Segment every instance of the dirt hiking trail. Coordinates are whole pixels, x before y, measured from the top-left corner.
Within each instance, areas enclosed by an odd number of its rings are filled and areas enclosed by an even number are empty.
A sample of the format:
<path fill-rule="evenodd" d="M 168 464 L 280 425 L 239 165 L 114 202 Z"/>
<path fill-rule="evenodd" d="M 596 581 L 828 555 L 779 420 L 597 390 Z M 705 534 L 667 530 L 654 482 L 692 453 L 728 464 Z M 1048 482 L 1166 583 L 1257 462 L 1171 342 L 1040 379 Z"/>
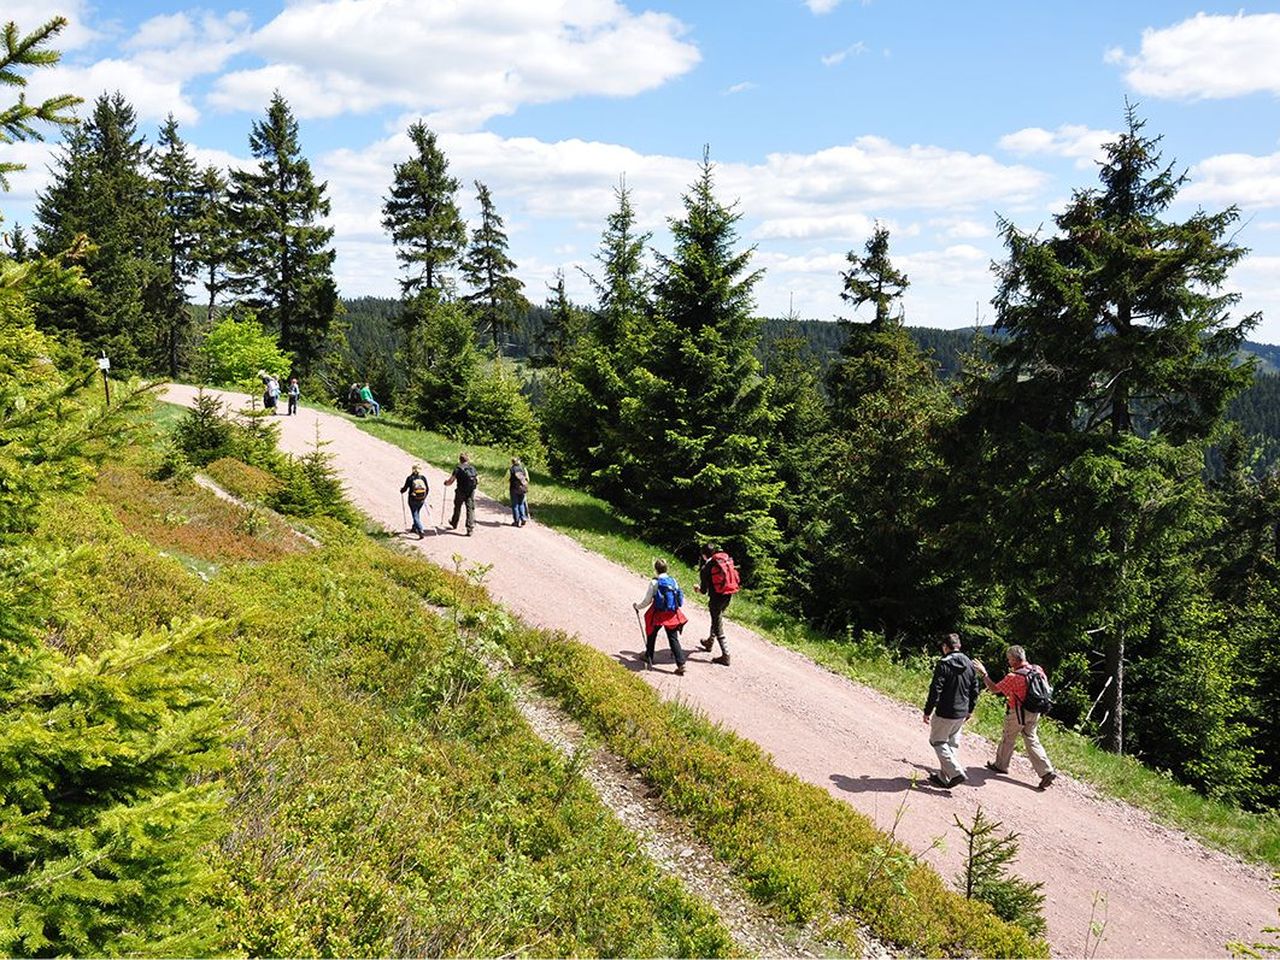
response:
<path fill-rule="evenodd" d="M 659 636 L 655 669 L 641 675 L 666 697 L 680 700 L 766 749 L 779 767 L 821 787 L 889 828 L 905 796 L 906 808 L 897 836 L 915 851 L 925 851 L 938 835 L 947 838 L 945 847 L 924 855 L 945 878 L 954 879 L 960 866 L 960 836 L 951 818 L 972 819 L 976 806 L 1022 836 L 1016 873 L 1045 883 L 1048 935 L 1056 955 L 1078 956 L 1094 946 L 1087 938 L 1096 892 L 1106 896 L 1105 931 L 1097 957 L 1224 957 L 1229 939 L 1255 940 L 1261 927 L 1276 921 L 1276 899 L 1269 888 L 1269 872 L 1210 849 L 1065 775 L 1043 795 L 1021 752 L 1006 777 L 990 773 L 982 764 L 995 756 L 993 743 L 964 734 L 961 753 L 970 781 L 950 792 L 930 788 L 922 779 L 937 763 L 917 706 L 902 704 L 836 675 L 732 622 L 732 605 L 726 627 L 733 659 L 731 667 L 714 666 L 698 644 L 710 622 L 704 608 L 689 604 L 685 644 L 691 655 L 686 676 L 676 677 L 664 637 Z M 478 493 L 476 532 L 469 538 L 444 526 L 437 537 L 429 532 L 440 516 L 443 473 L 422 463 L 431 488 L 424 514 L 429 536 L 406 541 L 448 568 L 457 553 L 471 562 L 493 565 L 486 582 L 492 596 L 532 625 L 565 630 L 635 671 L 644 642 L 631 605 L 642 598 L 647 581 L 537 523 L 537 487 L 529 493 L 533 520 L 523 528 L 512 528 L 509 509 Z M 296 417 L 279 416 L 282 449 L 300 455 L 311 448 L 318 429 L 355 505 L 391 530 L 403 530 L 399 488 L 414 461 L 410 455 L 339 417 L 304 408 Z M 170 386 L 165 398 L 189 406 L 196 388 Z M 237 410 L 248 403 L 242 395 L 219 394 Z M 921 781 L 908 792 L 913 775 Z"/>

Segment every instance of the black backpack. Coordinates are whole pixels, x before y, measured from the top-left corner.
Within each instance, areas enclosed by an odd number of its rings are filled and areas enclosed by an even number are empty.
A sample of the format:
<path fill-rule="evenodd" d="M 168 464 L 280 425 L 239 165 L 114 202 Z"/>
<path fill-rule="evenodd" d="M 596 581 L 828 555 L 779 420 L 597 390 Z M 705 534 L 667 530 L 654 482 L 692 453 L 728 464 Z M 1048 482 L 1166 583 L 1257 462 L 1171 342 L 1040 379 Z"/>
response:
<path fill-rule="evenodd" d="M 1051 709 L 1053 692 L 1052 687 L 1044 673 L 1031 665 L 1017 672 L 1027 680 L 1027 689 L 1021 704 L 1023 710 L 1041 715 L 1045 714 Z"/>
<path fill-rule="evenodd" d="M 464 497 L 468 497 L 475 492 L 478 485 L 478 477 L 476 469 L 470 463 L 459 466 L 458 471 L 459 475 L 458 486 L 459 490 Z"/>

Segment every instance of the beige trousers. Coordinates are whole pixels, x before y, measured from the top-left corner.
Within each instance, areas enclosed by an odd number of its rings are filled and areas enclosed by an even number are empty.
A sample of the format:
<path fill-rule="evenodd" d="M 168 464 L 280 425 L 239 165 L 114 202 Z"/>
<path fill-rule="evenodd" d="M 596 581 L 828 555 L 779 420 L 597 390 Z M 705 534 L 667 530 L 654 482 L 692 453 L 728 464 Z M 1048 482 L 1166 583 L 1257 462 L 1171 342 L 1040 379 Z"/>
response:
<path fill-rule="evenodd" d="M 1053 771 L 1053 767 L 1038 737 L 1037 730 L 1040 715 L 1028 711 L 1023 714 L 1024 721 L 1020 722 L 1016 711 L 1010 710 L 1006 712 L 1001 742 L 998 747 L 995 763 L 1001 770 L 1008 770 L 1016 747 L 1018 735 L 1022 734 L 1028 757 L 1037 775 L 1041 777 Z"/>
<path fill-rule="evenodd" d="M 931 720 L 930 731 L 930 744 L 934 748 L 939 760 L 941 777 L 948 782 L 964 775 L 964 769 L 958 764 L 957 755 L 959 737 L 966 718 L 952 719 L 934 715 Z"/>

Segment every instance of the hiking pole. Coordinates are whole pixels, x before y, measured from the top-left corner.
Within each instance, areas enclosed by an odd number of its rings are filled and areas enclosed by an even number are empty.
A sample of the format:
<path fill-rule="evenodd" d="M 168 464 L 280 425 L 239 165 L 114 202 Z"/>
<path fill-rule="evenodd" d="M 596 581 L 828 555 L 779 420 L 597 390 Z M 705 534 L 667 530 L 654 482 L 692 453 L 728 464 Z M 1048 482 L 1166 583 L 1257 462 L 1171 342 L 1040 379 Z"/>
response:
<path fill-rule="evenodd" d="M 648 655 L 648 639 L 641 616 L 640 611 L 634 607 L 637 621 L 641 631 L 643 643 L 645 644 L 644 649 L 644 657 L 646 670 L 651 669 L 651 666 Z"/>
<path fill-rule="evenodd" d="M 402 523 L 407 529 L 407 515 L 405 503 L 405 498 L 402 492 L 401 502 L 402 508 Z"/>

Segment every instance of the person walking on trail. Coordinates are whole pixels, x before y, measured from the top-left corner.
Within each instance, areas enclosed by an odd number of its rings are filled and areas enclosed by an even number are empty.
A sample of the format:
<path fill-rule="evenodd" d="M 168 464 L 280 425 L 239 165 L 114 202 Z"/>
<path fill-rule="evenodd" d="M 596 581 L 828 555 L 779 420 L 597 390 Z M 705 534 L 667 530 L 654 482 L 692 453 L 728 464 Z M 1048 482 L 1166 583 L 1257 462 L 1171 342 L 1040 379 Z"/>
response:
<path fill-rule="evenodd" d="M 684 675 L 687 658 L 680 641 L 680 633 L 687 619 L 681 608 L 683 604 L 683 595 L 675 579 L 668 574 L 668 566 L 665 560 L 655 559 L 654 564 L 655 576 L 650 582 L 646 593 L 640 602 L 632 605 L 637 612 L 647 607 L 644 619 L 646 638 L 645 665 L 647 669 L 652 669 L 656 640 L 659 629 L 664 629 L 676 666 L 675 675 Z"/>
<path fill-rule="evenodd" d="M 988 769 L 1001 774 L 1007 774 L 1019 734 L 1023 737 L 1028 757 L 1039 780 L 1038 789 L 1042 791 L 1052 785 L 1057 775 L 1038 737 L 1037 726 L 1043 713 L 1048 710 L 1051 693 L 1046 674 L 1042 668 L 1027 661 L 1023 646 L 1014 645 L 1007 648 L 1006 655 L 1009 671 L 998 684 L 992 681 L 984 665 L 979 661 L 974 661 L 974 667 L 987 689 L 1006 698 L 1007 704 L 1001 742 L 998 747 L 995 761 L 986 763 Z"/>
<path fill-rule="evenodd" d="M 701 641 L 704 650 L 710 652 L 715 644 L 719 643 L 721 654 L 713 659 L 711 663 L 730 666 L 730 659 L 723 624 L 723 615 L 734 594 L 739 591 L 740 579 L 732 558 L 716 544 L 707 544 L 702 547 L 699 575 L 700 582 L 694 591 L 707 595 L 711 622 L 709 636 Z"/>
<path fill-rule="evenodd" d="M 265 409 L 270 409 L 273 415 L 278 414 L 277 403 L 280 392 L 279 384 L 275 377 L 263 371 L 259 371 L 259 375 L 264 387 L 263 401 Z"/>
<path fill-rule="evenodd" d="M 359 396 L 362 404 L 367 405 L 373 417 L 380 417 L 380 405 L 374 398 L 371 391 L 369 383 L 365 382 L 359 391 Z"/>
<path fill-rule="evenodd" d="M 297 411 L 300 394 L 300 388 L 299 383 L 296 377 L 292 377 L 289 381 L 287 389 L 288 404 L 287 415 L 296 415 Z"/>
<path fill-rule="evenodd" d="M 464 505 L 466 512 L 466 536 L 472 536 L 475 525 L 475 494 L 478 484 L 478 477 L 475 467 L 470 463 L 468 454 L 463 452 L 459 454 L 459 462 L 445 482 L 445 486 L 452 486 L 456 484 L 454 506 L 450 527 L 456 531 Z"/>
<path fill-rule="evenodd" d="M 525 525 L 528 521 L 527 495 L 529 488 L 529 477 L 527 469 L 518 457 L 512 457 L 509 472 L 509 494 L 513 518 L 512 525 L 518 527 Z"/>
<path fill-rule="evenodd" d="M 408 495 L 408 503 L 412 518 L 411 530 L 417 533 L 419 539 L 424 539 L 425 531 L 420 519 L 420 513 L 429 492 L 429 484 L 421 472 L 419 465 L 414 465 L 403 485 L 400 492 Z"/>
<path fill-rule="evenodd" d="M 929 773 L 928 782 L 935 786 L 950 789 L 965 781 L 967 776 L 957 760 L 958 743 L 961 729 L 976 707 L 981 689 L 975 665 L 961 650 L 962 642 L 958 634 L 950 633 L 942 642 L 942 657 L 936 662 L 923 713 L 923 721 L 930 726 L 929 741 L 938 756 L 940 768 L 937 773 Z"/>

